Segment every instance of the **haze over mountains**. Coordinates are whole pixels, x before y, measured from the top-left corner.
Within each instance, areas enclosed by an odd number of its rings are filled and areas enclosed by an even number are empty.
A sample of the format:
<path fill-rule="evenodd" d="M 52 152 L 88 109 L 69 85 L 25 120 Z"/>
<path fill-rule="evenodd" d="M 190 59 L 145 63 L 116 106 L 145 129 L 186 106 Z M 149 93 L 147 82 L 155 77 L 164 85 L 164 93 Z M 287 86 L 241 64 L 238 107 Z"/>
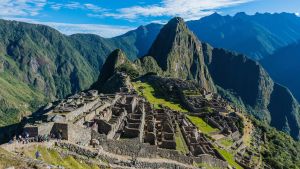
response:
<path fill-rule="evenodd" d="M 61 98 L 73 93 L 89 88 L 92 83 L 96 81 L 100 70 L 110 52 L 118 48 L 122 49 L 129 60 L 134 60 L 140 57 L 135 63 L 142 73 L 155 72 L 163 75 L 190 80 L 195 80 L 208 90 L 224 90 L 231 91 L 236 98 L 240 98 L 247 110 L 256 116 L 267 121 L 279 130 L 284 130 L 295 138 L 299 139 L 299 105 L 289 90 L 274 82 L 258 63 L 243 56 L 221 49 L 214 48 L 204 42 L 208 42 L 213 46 L 222 47 L 248 54 L 253 58 L 258 59 L 270 54 L 279 48 L 295 41 L 300 38 L 300 22 L 298 17 L 292 14 L 259 14 L 250 16 L 240 13 L 233 17 L 214 14 L 196 21 L 189 21 L 186 26 L 184 22 L 177 18 L 170 21 L 161 31 L 162 25 L 152 24 L 140 27 L 121 36 L 109 39 L 100 37 L 96 35 L 80 34 L 66 36 L 47 26 L 29 24 L 18 22 L 1 20 L 0 64 L 2 93 L 1 104 L 1 120 L 9 117 L 10 121 L 1 121 L 2 125 L 15 122 L 20 119 L 20 113 L 25 114 L 35 109 L 50 99 Z M 272 23 L 272 17 L 286 21 L 283 23 Z M 19 87 L 13 88 L 17 82 Z M 202 41 L 201 43 L 195 35 Z"/>

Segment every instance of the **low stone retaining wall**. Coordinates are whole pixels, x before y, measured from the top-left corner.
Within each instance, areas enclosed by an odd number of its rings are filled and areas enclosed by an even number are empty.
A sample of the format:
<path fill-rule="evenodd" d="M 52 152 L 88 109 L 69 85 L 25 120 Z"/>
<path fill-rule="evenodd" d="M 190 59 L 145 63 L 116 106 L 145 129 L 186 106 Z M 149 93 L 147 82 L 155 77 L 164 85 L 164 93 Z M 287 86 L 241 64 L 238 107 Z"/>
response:
<path fill-rule="evenodd" d="M 105 151 L 116 154 L 134 157 L 151 158 L 161 158 L 170 159 L 182 163 L 186 164 L 193 165 L 194 162 L 198 162 L 205 163 L 211 166 L 222 168 L 226 168 L 228 165 L 226 161 L 223 161 L 214 157 L 210 155 L 203 155 L 199 157 L 185 156 L 187 155 L 180 154 L 177 150 L 162 149 L 152 145 L 141 143 L 140 143 L 138 139 L 132 140 L 125 140 L 127 139 L 121 140 L 110 140 L 106 139 L 104 135 L 103 136 L 96 133 L 94 133 L 93 138 L 97 138 L 99 140 L 100 144 Z"/>

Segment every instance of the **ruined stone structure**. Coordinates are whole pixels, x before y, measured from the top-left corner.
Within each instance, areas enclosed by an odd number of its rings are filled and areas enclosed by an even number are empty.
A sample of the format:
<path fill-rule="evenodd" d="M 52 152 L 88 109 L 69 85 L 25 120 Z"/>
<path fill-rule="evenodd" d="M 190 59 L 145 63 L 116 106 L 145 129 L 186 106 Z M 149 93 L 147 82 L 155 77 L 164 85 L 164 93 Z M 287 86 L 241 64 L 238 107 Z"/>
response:
<path fill-rule="evenodd" d="M 176 112 L 166 108 L 154 109 L 151 104 L 141 97 L 134 93 L 118 93 L 113 95 L 107 94 L 98 94 L 97 91 L 89 91 L 76 94 L 58 102 L 50 104 L 42 115 L 35 121 L 24 126 L 24 132 L 28 132 L 30 137 L 34 137 L 42 135 L 46 135 L 65 140 L 74 143 L 87 146 L 90 144 L 102 146 L 106 151 L 122 155 L 149 157 L 160 157 L 170 159 L 191 165 L 195 162 L 201 163 L 207 161 L 210 166 L 223 167 L 228 165 L 223 157 L 215 150 L 209 140 L 203 134 L 198 132 L 195 126 L 184 117 L 180 112 Z M 189 154 L 180 154 L 176 149 L 176 143 L 175 136 L 179 129 L 182 133 L 189 150 Z M 212 116 L 211 121 L 216 120 Z"/>

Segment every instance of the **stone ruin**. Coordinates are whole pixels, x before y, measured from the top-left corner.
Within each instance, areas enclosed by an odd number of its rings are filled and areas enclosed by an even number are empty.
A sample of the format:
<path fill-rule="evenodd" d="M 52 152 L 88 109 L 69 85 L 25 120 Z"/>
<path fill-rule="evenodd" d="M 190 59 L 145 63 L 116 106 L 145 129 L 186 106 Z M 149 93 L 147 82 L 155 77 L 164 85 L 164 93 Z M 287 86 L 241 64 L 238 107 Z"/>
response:
<path fill-rule="evenodd" d="M 210 161 L 221 166 L 227 166 L 226 161 L 214 149 L 211 143 L 207 140 L 203 134 L 199 133 L 194 125 L 190 122 L 180 113 L 166 108 L 154 109 L 151 104 L 141 97 L 133 93 L 118 93 L 113 95 L 109 94 L 99 94 L 95 91 L 82 92 L 55 103 L 50 106 L 32 122 L 26 124 L 23 130 L 28 133 L 30 137 L 36 137 L 42 135 L 47 135 L 55 138 L 59 135 L 60 139 L 67 140 L 73 143 L 88 146 L 96 139 L 99 142 L 104 144 L 103 140 L 107 140 L 105 143 L 121 144 L 130 141 L 136 145 L 141 145 L 138 147 L 146 147 L 150 153 L 164 157 L 173 158 L 179 161 L 189 163 L 192 161 L 201 162 Z M 175 137 L 177 130 L 181 130 L 189 150 L 189 154 L 181 154 L 176 151 L 176 141 Z M 124 149 L 121 154 L 128 153 L 133 150 Z"/>

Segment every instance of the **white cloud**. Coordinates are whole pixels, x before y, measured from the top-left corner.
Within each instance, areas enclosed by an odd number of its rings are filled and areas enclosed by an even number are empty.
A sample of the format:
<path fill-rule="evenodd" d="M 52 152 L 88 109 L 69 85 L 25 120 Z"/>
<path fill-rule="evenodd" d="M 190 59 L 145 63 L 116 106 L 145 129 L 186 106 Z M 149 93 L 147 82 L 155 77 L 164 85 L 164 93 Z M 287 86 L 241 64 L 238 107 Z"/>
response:
<path fill-rule="evenodd" d="M 67 23 L 47 22 L 43 22 L 32 19 L 24 18 L 15 18 L 5 17 L 2 19 L 11 20 L 22 21 L 24 22 L 38 24 L 47 25 L 54 28 L 67 35 L 69 35 L 77 33 L 83 33 L 96 34 L 106 38 L 114 37 L 125 33 L 131 30 L 135 29 L 135 27 L 122 26 L 114 25 L 94 24 L 75 24 Z"/>
<path fill-rule="evenodd" d="M 34 16 L 38 14 L 43 8 L 46 5 L 47 1 L 48 0 L 0 0 L 0 16 Z"/>
<path fill-rule="evenodd" d="M 72 1 L 73 2 L 63 3 L 65 4 L 60 3 L 50 2 L 48 3 L 52 9 L 57 10 L 59 10 L 63 8 L 68 9 L 75 10 L 73 9 L 89 10 L 96 13 L 99 12 L 101 12 L 105 10 L 105 9 L 99 6 L 89 3 L 82 4 L 78 2 Z"/>
<path fill-rule="evenodd" d="M 141 17 L 146 17 L 153 16 L 151 17 L 170 16 L 178 16 L 182 17 L 187 20 L 198 19 L 201 17 L 208 15 L 219 9 L 236 5 L 252 1 L 254 0 L 163 0 L 160 4 L 141 6 L 133 6 L 131 7 L 118 9 L 117 12 L 111 13 L 105 13 L 102 15 L 109 17 L 113 17 L 119 19 L 127 19 L 132 20 Z"/>

